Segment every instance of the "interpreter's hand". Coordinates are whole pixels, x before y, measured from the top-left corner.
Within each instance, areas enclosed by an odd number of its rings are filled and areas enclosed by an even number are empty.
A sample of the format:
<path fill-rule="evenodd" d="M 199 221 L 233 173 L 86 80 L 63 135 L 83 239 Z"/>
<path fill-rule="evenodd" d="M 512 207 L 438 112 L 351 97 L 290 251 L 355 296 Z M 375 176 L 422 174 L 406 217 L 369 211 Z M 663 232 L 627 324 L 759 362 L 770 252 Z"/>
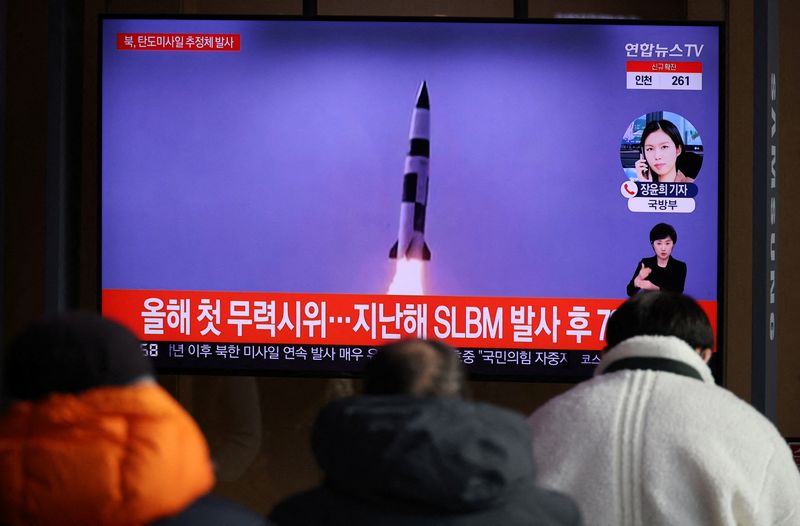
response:
<path fill-rule="evenodd" d="M 655 285 L 647 279 L 651 273 L 653 269 L 646 267 L 642 262 L 639 272 L 634 280 L 634 286 L 640 289 L 647 290 L 660 290 L 658 286 Z"/>
<path fill-rule="evenodd" d="M 637 181 L 646 182 L 651 182 L 652 179 L 648 165 L 642 154 L 640 154 L 640 158 L 635 163 L 635 169 Z"/>
<path fill-rule="evenodd" d="M 652 269 L 648 267 L 646 267 L 644 263 L 641 263 L 641 265 L 637 278 L 641 280 L 646 280 L 649 276 L 652 271 Z"/>

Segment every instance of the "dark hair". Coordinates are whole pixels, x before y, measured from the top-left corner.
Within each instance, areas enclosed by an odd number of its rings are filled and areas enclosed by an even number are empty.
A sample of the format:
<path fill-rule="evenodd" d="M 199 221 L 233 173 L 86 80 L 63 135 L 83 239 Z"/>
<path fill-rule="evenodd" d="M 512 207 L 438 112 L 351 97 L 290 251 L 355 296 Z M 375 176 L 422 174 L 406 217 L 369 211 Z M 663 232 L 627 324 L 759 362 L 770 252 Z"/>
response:
<path fill-rule="evenodd" d="M 667 237 L 671 238 L 673 244 L 677 244 L 677 234 L 675 230 L 671 225 L 664 223 L 657 223 L 651 230 L 649 235 L 651 244 L 657 240 L 663 239 Z"/>
<path fill-rule="evenodd" d="M 386 345 L 366 364 L 363 393 L 377 395 L 402 394 L 420 396 L 429 396 L 460 397 L 464 395 L 465 387 L 465 372 L 459 356 L 454 349 L 439 341 L 432 340 L 410 339 Z"/>
<path fill-rule="evenodd" d="M 645 142 L 647 137 L 654 132 L 660 130 L 667 134 L 675 145 L 676 149 L 681 148 L 682 152 L 685 148 L 679 129 L 671 121 L 663 119 L 648 122 L 642 132 L 640 147 L 643 153 L 644 152 Z"/>
<path fill-rule="evenodd" d="M 53 393 L 79 393 L 95 387 L 108 386 L 122 386 L 153 373 L 152 365 L 142 352 L 136 336 L 123 326 L 90 312 L 71 312 L 34 323 L 14 338 L 4 351 L 3 393 L 11 399 L 36 400 Z"/>
<path fill-rule="evenodd" d="M 651 291 L 638 294 L 625 302 L 612 314 L 608 322 L 606 336 L 607 348 L 613 347 L 623 341 L 635 336 L 650 335 L 675 336 L 686 342 L 694 349 L 702 349 L 713 348 L 714 336 L 708 317 L 695 300 L 688 296 L 671 292 Z"/>

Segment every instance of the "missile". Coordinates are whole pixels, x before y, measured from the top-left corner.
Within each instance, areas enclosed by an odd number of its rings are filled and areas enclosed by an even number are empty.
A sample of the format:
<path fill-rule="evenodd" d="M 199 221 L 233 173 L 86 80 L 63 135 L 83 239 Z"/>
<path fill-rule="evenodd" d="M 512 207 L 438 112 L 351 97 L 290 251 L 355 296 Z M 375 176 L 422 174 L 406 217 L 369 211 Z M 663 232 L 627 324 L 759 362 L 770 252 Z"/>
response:
<path fill-rule="evenodd" d="M 407 259 L 430 260 L 431 253 L 424 239 L 425 220 L 428 191 L 428 176 L 430 145 L 430 107 L 426 82 L 422 81 L 412 115 L 409 137 L 410 141 L 410 148 L 405 160 L 405 165 L 398 235 L 398 239 L 390 249 L 389 257 L 396 259 Z"/>

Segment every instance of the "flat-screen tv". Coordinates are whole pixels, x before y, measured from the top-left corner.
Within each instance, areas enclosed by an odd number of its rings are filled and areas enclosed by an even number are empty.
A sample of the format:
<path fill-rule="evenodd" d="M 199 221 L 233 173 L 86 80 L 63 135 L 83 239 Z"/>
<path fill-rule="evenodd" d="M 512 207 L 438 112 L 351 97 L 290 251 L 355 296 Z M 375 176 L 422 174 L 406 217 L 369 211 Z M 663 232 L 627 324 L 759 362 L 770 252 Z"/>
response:
<path fill-rule="evenodd" d="M 437 338 L 454 346 L 473 375 L 546 381 L 589 377 L 603 348 L 608 317 L 623 300 L 648 288 L 682 291 L 698 299 L 717 328 L 720 293 L 720 171 L 721 29 L 719 25 L 663 25 L 611 22 L 531 22 L 449 19 L 166 19 L 116 18 L 101 19 L 101 302 L 103 314 L 122 322 L 141 338 L 143 351 L 164 371 L 344 375 L 357 373 L 381 344 L 404 338 Z"/>

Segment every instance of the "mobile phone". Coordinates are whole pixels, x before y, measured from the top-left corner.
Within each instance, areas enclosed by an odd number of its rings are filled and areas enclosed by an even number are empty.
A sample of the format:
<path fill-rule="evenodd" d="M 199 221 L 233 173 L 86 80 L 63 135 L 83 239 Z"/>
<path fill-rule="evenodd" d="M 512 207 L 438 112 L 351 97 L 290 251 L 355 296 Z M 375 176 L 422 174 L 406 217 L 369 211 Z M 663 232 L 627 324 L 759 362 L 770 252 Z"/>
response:
<path fill-rule="evenodd" d="M 645 156 L 643 147 L 640 147 L 640 159 L 645 161 L 647 168 L 644 170 L 643 175 L 645 178 L 650 179 L 651 177 L 651 172 Z"/>

